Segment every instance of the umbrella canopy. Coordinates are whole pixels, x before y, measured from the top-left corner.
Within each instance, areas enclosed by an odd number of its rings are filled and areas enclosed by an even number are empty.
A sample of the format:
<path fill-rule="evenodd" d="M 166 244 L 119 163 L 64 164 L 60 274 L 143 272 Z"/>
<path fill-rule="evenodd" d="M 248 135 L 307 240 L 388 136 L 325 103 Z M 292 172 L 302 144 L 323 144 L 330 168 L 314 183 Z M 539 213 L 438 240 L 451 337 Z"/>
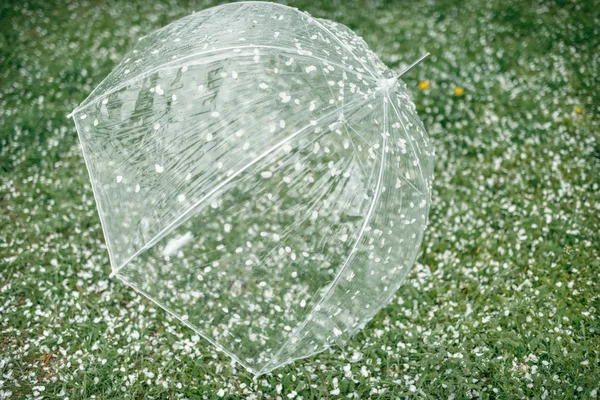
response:
<path fill-rule="evenodd" d="M 293 8 L 271 3 L 247 2 L 219 6 L 185 17 L 145 37 L 72 114 L 81 140 L 114 275 L 161 306 L 252 372 L 259 374 L 345 341 L 369 321 L 397 290 L 416 258 L 428 217 L 434 153 L 404 84 L 389 70 L 357 35 L 341 24 L 313 17 Z"/>

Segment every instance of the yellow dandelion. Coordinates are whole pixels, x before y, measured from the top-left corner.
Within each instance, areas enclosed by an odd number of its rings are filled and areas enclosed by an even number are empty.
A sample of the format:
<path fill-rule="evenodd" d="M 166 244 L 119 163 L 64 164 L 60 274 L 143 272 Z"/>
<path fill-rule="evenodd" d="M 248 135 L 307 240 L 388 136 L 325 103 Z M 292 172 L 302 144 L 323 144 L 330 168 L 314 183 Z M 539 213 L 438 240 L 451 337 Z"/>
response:
<path fill-rule="evenodd" d="M 430 85 L 429 81 L 420 81 L 418 84 L 418 88 L 421 90 L 425 90 L 429 88 L 430 86 Z"/>
<path fill-rule="evenodd" d="M 462 96 L 464 93 L 464 89 L 462 87 L 458 86 L 454 89 L 454 95 L 457 96 Z"/>
<path fill-rule="evenodd" d="M 582 114 L 583 110 L 581 107 L 577 107 L 576 106 L 575 111 L 577 114 Z"/>

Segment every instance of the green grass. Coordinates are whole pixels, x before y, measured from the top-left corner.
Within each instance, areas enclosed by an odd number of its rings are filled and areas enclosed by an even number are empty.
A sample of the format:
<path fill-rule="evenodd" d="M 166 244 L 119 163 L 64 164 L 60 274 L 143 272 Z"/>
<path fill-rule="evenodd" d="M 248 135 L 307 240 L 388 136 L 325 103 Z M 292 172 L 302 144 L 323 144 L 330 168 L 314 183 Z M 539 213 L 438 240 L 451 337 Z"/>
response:
<path fill-rule="evenodd" d="M 359 33 L 390 67 L 399 71 L 428 49 L 434 56 L 405 77 L 437 152 L 432 210 L 418 263 L 391 303 L 343 349 L 336 349 L 290 364 L 256 380 L 156 306 L 108 276 L 111 269 L 73 122 L 65 117 L 111 70 L 137 38 L 176 19 L 216 3 L 175 1 L 165 2 L 1 2 L 0 7 L 0 398 L 67 398 L 72 399 L 175 398 L 320 398 L 595 398 L 600 390 L 600 67 L 600 18 L 595 1 L 368 1 L 298 1 L 290 4 L 319 16 L 343 22 Z M 430 81 L 430 89 L 418 90 L 418 81 Z M 454 96 L 455 87 L 464 87 L 464 96 Z"/>

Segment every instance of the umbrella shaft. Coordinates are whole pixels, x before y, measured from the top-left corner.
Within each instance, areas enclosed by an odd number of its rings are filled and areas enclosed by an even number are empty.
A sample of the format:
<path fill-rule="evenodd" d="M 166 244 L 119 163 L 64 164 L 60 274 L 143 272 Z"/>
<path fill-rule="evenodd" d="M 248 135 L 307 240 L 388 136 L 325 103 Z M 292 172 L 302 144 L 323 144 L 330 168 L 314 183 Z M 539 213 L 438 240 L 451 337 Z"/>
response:
<path fill-rule="evenodd" d="M 422 56 L 414 62 L 402 72 L 398 75 L 398 78 L 401 77 L 408 72 L 414 67 L 421 63 L 423 61 L 430 56 L 430 53 L 428 52 Z"/>

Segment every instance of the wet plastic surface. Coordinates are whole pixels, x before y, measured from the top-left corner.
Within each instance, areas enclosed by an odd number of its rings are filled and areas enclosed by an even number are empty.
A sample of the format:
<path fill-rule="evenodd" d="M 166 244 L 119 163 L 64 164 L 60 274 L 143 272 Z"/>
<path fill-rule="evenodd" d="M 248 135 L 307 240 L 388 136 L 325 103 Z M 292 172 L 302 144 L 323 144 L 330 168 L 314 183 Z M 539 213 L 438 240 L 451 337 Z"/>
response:
<path fill-rule="evenodd" d="M 366 324 L 397 290 L 416 258 L 427 221 L 433 165 L 433 150 L 405 87 L 356 34 L 344 26 L 281 5 L 250 2 L 215 7 L 183 18 L 141 39 L 136 47 L 73 113 L 90 175 L 114 274 L 164 308 L 254 373 L 263 374 L 291 361 L 320 351 L 335 343 L 341 344 Z"/>

